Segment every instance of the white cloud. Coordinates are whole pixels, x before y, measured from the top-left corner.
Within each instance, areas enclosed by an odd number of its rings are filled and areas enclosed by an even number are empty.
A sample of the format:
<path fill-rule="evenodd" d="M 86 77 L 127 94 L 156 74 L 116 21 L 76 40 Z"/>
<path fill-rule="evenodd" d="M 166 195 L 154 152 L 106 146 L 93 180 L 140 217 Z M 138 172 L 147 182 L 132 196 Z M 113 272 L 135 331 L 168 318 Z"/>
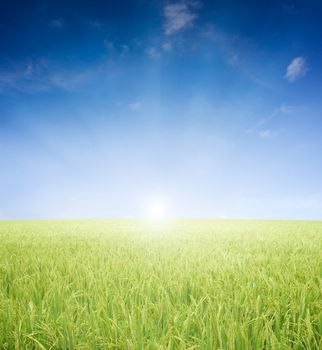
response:
<path fill-rule="evenodd" d="M 308 70 L 308 66 L 304 58 L 302 57 L 295 57 L 289 65 L 288 65 L 286 74 L 285 75 L 285 79 L 289 81 L 289 82 L 293 82 L 305 76 Z"/>
<path fill-rule="evenodd" d="M 165 6 L 164 10 L 165 24 L 165 35 L 171 35 L 186 28 L 191 25 L 197 16 L 194 12 L 194 9 L 200 6 L 200 3 L 196 1 L 188 1 L 186 0 L 181 2 L 169 4 Z"/>
<path fill-rule="evenodd" d="M 135 111 L 139 110 L 141 106 L 141 102 L 139 101 L 135 101 L 129 104 L 129 108 L 134 111 Z"/>

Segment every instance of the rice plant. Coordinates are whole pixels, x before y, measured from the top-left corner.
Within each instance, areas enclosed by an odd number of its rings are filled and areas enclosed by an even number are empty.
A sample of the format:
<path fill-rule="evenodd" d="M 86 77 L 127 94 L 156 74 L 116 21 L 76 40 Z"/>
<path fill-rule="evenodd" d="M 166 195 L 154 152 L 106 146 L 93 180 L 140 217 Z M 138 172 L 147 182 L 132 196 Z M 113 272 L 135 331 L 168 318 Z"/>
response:
<path fill-rule="evenodd" d="M 117 220 L 80 220 L 76 221 L 0 221 L 0 349 L 217 349 L 322 349 L 321 279 L 322 267 L 322 222 L 286 221 L 173 220 L 163 221 Z"/>

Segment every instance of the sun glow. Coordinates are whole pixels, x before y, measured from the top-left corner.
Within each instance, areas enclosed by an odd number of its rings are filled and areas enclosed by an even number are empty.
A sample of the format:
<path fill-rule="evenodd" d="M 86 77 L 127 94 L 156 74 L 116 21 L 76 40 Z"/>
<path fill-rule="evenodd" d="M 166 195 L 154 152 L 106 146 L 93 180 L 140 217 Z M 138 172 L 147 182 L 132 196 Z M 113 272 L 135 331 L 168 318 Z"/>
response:
<path fill-rule="evenodd" d="M 147 210 L 147 215 L 150 219 L 159 220 L 166 218 L 167 212 L 165 203 L 160 199 L 155 199 L 148 203 Z"/>

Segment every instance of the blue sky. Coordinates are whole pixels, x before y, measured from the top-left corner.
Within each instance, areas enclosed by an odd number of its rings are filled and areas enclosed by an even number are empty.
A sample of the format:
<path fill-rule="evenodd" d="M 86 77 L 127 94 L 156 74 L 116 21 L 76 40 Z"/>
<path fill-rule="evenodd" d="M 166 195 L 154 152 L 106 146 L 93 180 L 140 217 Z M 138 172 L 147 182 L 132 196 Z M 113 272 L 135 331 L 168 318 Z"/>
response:
<path fill-rule="evenodd" d="M 5 0 L 1 2 L 0 21 L 0 219 L 68 218 L 87 217 L 131 217 L 144 216 L 152 200 L 162 201 L 170 216 L 181 217 L 322 219 L 322 90 L 321 1 L 282 0 L 278 1 L 208 1 L 202 0 L 164 1 L 143 0 L 131 1 L 19 1 Z"/>

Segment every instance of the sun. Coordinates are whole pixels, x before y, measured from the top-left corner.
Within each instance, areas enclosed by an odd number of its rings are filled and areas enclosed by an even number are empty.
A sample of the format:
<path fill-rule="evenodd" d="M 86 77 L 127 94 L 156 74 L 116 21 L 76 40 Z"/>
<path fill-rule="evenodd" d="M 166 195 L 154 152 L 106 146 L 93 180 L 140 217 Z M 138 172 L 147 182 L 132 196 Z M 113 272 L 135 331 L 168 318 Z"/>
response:
<path fill-rule="evenodd" d="M 156 220 L 160 220 L 165 218 L 167 213 L 166 206 L 163 200 L 159 199 L 155 199 L 151 201 L 150 201 L 147 206 L 147 214 L 148 218 Z"/>

